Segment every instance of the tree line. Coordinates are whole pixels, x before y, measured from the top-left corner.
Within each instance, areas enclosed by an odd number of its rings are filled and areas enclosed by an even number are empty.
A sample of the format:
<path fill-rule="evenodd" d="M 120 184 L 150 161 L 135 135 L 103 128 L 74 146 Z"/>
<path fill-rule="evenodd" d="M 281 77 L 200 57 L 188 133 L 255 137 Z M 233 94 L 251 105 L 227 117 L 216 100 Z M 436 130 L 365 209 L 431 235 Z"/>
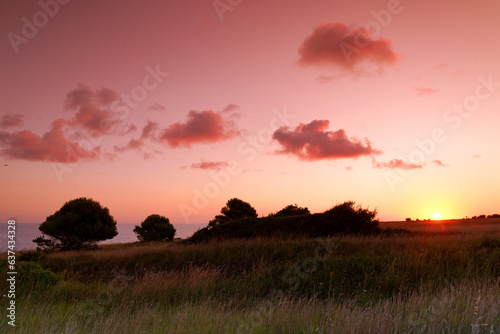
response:
<path fill-rule="evenodd" d="M 47 218 L 38 228 L 43 234 L 32 241 L 37 244 L 39 249 L 54 249 L 58 248 L 63 250 L 87 248 L 97 248 L 97 242 L 113 238 L 118 234 L 116 221 L 110 213 L 108 208 L 104 207 L 98 202 L 88 198 L 82 197 L 67 202 L 56 212 Z M 247 229 L 253 227 L 247 219 L 262 219 L 270 222 L 276 219 L 299 217 L 309 216 L 315 218 L 307 207 L 301 207 L 296 204 L 289 205 L 282 209 L 265 217 L 258 218 L 257 211 L 248 203 L 237 198 L 231 198 L 214 218 L 209 222 L 207 227 L 196 232 L 194 236 L 198 236 L 210 230 L 216 231 L 220 226 L 228 226 L 236 222 L 238 227 L 245 225 Z M 354 202 L 350 201 L 337 205 L 321 214 L 336 222 L 337 229 L 331 232 L 361 232 L 365 230 L 373 230 L 378 227 L 378 221 L 375 220 L 376 212 L 356 206 Z M 133 231 L 140 242 L 159 241 L 169 242 L 174 240 L 176 230 L 167 217 L 156 214 L 151 214 L 140 225 L 136 225 Z"/>

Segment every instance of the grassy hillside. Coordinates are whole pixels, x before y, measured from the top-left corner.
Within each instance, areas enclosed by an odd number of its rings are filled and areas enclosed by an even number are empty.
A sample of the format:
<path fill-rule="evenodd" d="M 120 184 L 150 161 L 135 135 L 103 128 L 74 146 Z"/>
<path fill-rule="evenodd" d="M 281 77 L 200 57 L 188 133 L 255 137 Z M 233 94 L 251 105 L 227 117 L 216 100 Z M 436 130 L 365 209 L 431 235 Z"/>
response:
<path fill-rule="evenodd" d="M 399 235 L 383 235 L 366 237 L 340 236 L 331 238 L 299 239 L 261 238 L 245 240 L 214 241 L 200 244 L 160 243 L 109 245 L 95 251 L 54 252 L 41 257 L 36 261 L 62 278 L 51 285 L 24 287 L 17 297 L 17 333 L 47 332 L 166 333 L 274 333 L 409 332 L 425 333 L 449 332 L 500 333 L 500 234 L 497 230 L 486 235 L 479 231 L 474 233 Z M 1 319 L 0 330 L 5 333 L 5 319 Z M 2 275 L 0 284 L 3 291 L 6 280 Z M 1 307 L 6 307 L 4 298 Z"/>

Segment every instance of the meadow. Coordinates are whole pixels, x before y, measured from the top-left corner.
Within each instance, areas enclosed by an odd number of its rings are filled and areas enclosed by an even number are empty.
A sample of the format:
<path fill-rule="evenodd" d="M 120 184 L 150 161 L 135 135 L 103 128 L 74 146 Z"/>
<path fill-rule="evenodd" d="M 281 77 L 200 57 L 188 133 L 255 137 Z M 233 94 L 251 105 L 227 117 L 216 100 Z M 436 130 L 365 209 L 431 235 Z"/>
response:
<path fill-rule="evenodd" d="M 375 236 L 340 236 L 311 239 L 258 238 L 243 240 L 228 240 L 194 244 L 177 241 L 173 243 L 137 243 L 106 245 L 97 250 L 70 251 L 46 253 L 26 252 L 16 260 L 30 260 L 42 266 L 30 270 L 32 274 L 19 275 L 16 303 L 16 332 L 21 333 L 500 333 L 500 219 L 428 222 L 380 222 L 380 228 L 392 231 Z M 2 313 L 0 332 L 13 332 Z M 43 279 L 45 268 L 57 274 L 58 280 Z M 5 270 L 2 269 L 0 285 L 3 291 L 7 289 Z M 6 298 L 2 298 L 2 311 L 7 307 Z"/>

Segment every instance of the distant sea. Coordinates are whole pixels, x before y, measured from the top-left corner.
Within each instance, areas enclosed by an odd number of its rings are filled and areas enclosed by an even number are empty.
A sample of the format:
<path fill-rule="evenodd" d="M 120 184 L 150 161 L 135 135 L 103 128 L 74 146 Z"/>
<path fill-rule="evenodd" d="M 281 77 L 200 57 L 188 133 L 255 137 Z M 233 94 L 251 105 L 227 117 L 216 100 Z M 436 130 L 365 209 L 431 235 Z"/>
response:
<path fill-rule="evenodd" d="M 31 241 L 41 235 L 41 233 L 38 228 L 40 224 L 38 223 L 17 223 L 15 232 L 15 251 L 36 249 L 37 245 Z M 138 241 L 137 237 L 133 230 L 136 224 L 117 224 L 118 235 L 112 239 L 101 242 L 98 244 L 128 243 Z M 190 236 L 199 229 L 208 226 L 205 224 L 174 224 L 176 231 L 175 238 L 186 238 Z M 0 223 L 0 252 L 7 252 L 8 238 L 7 239 L 8 224 L 6 223 Z"/>

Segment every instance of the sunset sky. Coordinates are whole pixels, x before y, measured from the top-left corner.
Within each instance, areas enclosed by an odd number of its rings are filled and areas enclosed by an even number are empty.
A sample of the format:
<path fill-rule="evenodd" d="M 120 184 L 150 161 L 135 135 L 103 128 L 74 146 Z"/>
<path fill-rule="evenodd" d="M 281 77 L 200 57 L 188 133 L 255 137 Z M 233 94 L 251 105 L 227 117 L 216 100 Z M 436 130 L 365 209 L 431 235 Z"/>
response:
<path fill-rule="evenodd" d="M 153 212 L 168 217 L 172 223 L 208 223 L 233 196 L 251 203 L 262 216 L 294 203 L 319 213 L 347 199 L 378 210 L 380 220 L 427 219 L 438 211 L 444 219 L 500 212 L 500 42 L 500 2 L 496 0 L 407 0 L 403 1 L 353 0 L 248 0 L 122 1 L 43 0 L 39 1 L 0 1 L 1 40 L 0 45 L 0 140 L 1 220 L 41 223 L 70 199 L 89 196 L 108 208 L 118 223 L 139 223 Z"/>

